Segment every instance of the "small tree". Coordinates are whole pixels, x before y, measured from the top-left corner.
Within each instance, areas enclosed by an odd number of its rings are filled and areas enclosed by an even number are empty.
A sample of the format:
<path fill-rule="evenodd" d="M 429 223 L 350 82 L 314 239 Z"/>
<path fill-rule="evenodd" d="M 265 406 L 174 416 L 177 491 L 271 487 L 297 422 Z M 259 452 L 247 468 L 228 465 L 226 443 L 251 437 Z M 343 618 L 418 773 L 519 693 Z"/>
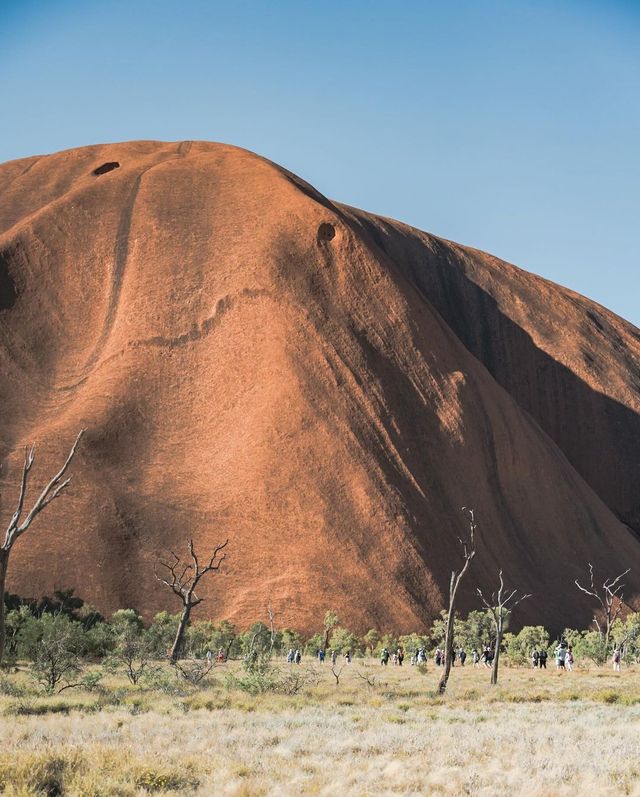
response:
<path fill-rule="evenodd" d="M 216 653 L 221 649 L 224 653 L 225 660 L 229 658 L 233 649 L 236 647 L 238 637 L 236 631 L 235 626 L 227 620 L 222 620 L 214 629 L 209 641 L 209 647 L 212 652 Z"/>
<path fill-rule="evenodd" d="M 84 648 L 84 634 L 81 624 L 64 614 L 43 614 L 40 618 L 32 617 L 20 632 L 20 641 L 19 648 L 31 661 L 31 675 L 49 692 L 59 691 L 80 685 L 78 678 L 82 668 L 81 659 Z"/>
<path fill-rule="evenodd" d="M 491 676 L 491 685 L 497 684 L 500 651 L 504 632 L 510 616 L 515 606 L 532 595 L 526 594 L 516 599 L 518 589 L 505 590 L 502 569 L 499 570 L 499 585 L 497 591 L 492 593 L 490 602 L 485 598 L 482 592 L 478 587 L 477 592 L 483 603 L 492 616 L 496 635 Z"/>
<path fill-rule="evenodd" d="M 519 665 L 530 664 L 533 650 L 547 650 L 549 646 L 549 634 L 543 626 L 525 626 L 515 635 L 505 634 L 505 640 L 510 637 L 506 647 L 507 653 L 511 663 Z"/>
<path fill-rule="evenodd" d="M 561 636 L 572 650 L 574 657 L 578 660 L 591 659 L 596 665 L 601 666 L 607 659 L 607 651 L 603 639 L 600 635 L 597 630 L 592 629 L 588 630 L 578 630 L 566 628 L 563 632 Z"/>
<path fill-rule="evenodd" d="M 461 581 L 467 571 L 471 561 L 475 555 L 475 534 L 477 527 L 475 519 L 474 510 L 463 507 L 462 511 L 466 514 L 469 526 L 469 532 L 467 538 L 459 538 L 462 562 L 459 571 L 453 570 L 451 574 L 449 594 L 449 606 L 446 620 L 445 641 L 445 667 L 439 685 L 439 693 L 444 694 L 450 674 L 453 659 L 454 641 L 454 630 L 455 608 L 457 593 Z"/>
<path fill-rule="evenodd" d="M 197 658 L 202 658 L 206 655 L 208 651 L 213 651 L 210 641 L 215 631 L 215 624 L 208 619 L 191 622 L 187 629 L 183 649 L 191 657 Z"/>
<path fill-rule="evenodd" d="M 5 586 L 10 554 L 14 544 L 28 529 L 37 516 L 53 501 L 63 493 L 71 482 L 70 478 L 64 479 L 65 474 L 75 454 L 84 430 L 80 430 L 63 465 L 48 483 L 25 516 L 24 509 L 30 473 L 34 462 L 35 454 L 35 445 L 25 448 L 25 455 L 21 479 L 18 502 L 5 533 L 4 541 L 0 547 L 0 664 L 3 660 L 6 639 L 5 620 Z"/>
<path fill-rule="evenodd" d="M 134 686 L 138 684 L 140 680 L 151 668 L 153 647 L 149 634 L 144 628 L 142 619 L 133 609 L 118 610 L 112 617 L 112 631 L 114 635 L 114 646 L 109 656 L 105 661 L 106 668 L 114 670 L 122 669 L 128 679 Z"/>
<path fill-rule="evenodd" d="M 318 632 L 311 637 L 307 640 L 304 646 L 304 650 L 307 655 L 317 656 L 319 650 L 324 649 L 324 633 Z"/>
<path fill-rule="evenodd" d="M 365 648 L 369 653 L 370 656 L 373 656 L 376 649 L 381 639 L 378 631 L 374 629 L 369 629 L 371 630 L 367 631 L 362 640 L 365 646 Z"/>
<path fill-rule="evenodd" d="M 425 652 L 429 647 L 430 643 L 429 634 L 420 634 L 415 632 L 413 633 L 400 636 L 398 642 L 400 647 L 402 647 L 407 654 L 416 654 L 420 648 L 424 648 Z"/>
<path fill-rule="evenodd" d="M 300 634 L 295 630 L 284 628 L 279 633 L 279 643 L 281 652 L 287 651 L 291 649 L 295 650 L 303 647 Z"/>
<path fill-rule="evenodd" d="M 332 662 L 331 667 L 331 672 L 334 677 L 336 681 L 336 686 L 339 686 L 340 677 L 345 665 L 344 664 L 338 665 L 334 665 Z"/>
<path fill-rule="evenodd" d="M 624 660 L 628 662 L 638 662 L 640 655 L 640 612 L 630 613 L 623 621 L 620 617 L 615 621 L 612 627 L 612 640 L 615 646 L 620 649 Z"/>
<path fill-rule="evenodd" d="M 356 654 L 360 652 L 360 642 L 357 636 L 352 632 L 347 629 L 337 625 L 333 630 L 330 640 L 330 648 L 338 654 L 344 654 L 348 652 L 352 654 Z"/>
<path fill-rule="evenodd" d="M 271 659 L 277 640 L 277 634 L 272 638 L 271 632 L 269 626 L 261 621 L 257 621 L 250 626 L 239 638 L 239 643 L 241 652 L 245 661 L 256 661 L 263 658 Z"/>
<path fill-rule="evenodd" d="M 151 624 L 148 629 L 149 638 L 152 644 L 154 654 L 156 658 L 166 658 L 175 638 L 180 620 L 180 613 L 172 614 L 166 611 L 161 611 L 154 616 Z"/>
<path fill-rule="evenodd" d="M 325 613 L 324 624 L 324 648 L 326 651 L 329 647 L 329 641 L 331 633 L 334 627 L 338 625 L 339 621 L 338 615 L 333 610 L 329 610 Z"/>
<path fill-rule="evenodd" d="M 193 540 L 189 540 L 188 550 L 192 561 L 185 563 L 173 552 L 174 559 L 173 563 L 158 562 L 166 570 L 164 577 L 155 572 L 156 578 L 172 590 L 180 599 L 183 606 L 176 634 L 169 657 L 170 663 L 175 664 L 180 655 L 186 630 L 190 617 L 192 609 L 204 600 L 198 597 L 195 591 L 202 577 L 208 573 L 218 571 L 226 556 L 222 551 L 228 545 L 228 540 L 221 544 L 216 546 L 207 564 L 202 567 L 194 550 Z"/>
<path fill-rule="evenodd" d="M 614 578 L 606 578 L 600 587 L 596 585 L 593 565 L 588 562 L 589 578 L 587 586 L 582 586 L 576 578 L 575 585 L 583 592 L 597 601 L 600 610 L 594 611 L 593 622 L 603 644 L 605 659 L 608 654 L 611 638 L 612 628 L 622 609 L 624 584 L 620 580 L 630 572 L 629 568 Z M 599 620 L 598 611 L 602 612 Z"/>

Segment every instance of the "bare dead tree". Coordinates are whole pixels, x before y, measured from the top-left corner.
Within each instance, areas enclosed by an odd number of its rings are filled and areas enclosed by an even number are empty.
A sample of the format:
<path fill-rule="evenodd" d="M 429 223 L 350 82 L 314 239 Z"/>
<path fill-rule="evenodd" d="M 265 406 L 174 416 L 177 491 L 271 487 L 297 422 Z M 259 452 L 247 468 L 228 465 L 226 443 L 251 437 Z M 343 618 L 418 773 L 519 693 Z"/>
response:
<path fill-rule="evenodd" d="M 18 502 L 5 533 L 4 541 L 0 547 L 0 663 L 4 656 L 6 638 L 5 619 L 5 586 L 10 554 L 15 543 L 29 528 L 38 515 L 67 489 L 71 482 L 71 478 L 64 478 L 67 470 L 75 454 L 81 438 L 85 430 L 81 429 L 77 436 L 63 465 L 48 483 L 25 516 L 25 503 L 29 484 L 29 480 L 35 457 L 35 444 L 25 448 L 25 454 L 22 472 Z"/>
<path fill-rule="evenodd" d="M 270 654 L 272 654 L 274 649 L 277 633 L 275 627 L 274 616 L 270 600 L 267 607 L 267 611 L 269 619 L 270 643 Z"/>
<path fill-rule="evenodd" d="M 179 556 L 172 552 L 174 561 L 170 563 L 159 561 L 159 565 L 165 569 L 165 574 L 161 575 L 154 571 L 156 578 L 172 590 L 174 594 L 180 598 L 183 606 L 175 639 L 169 657 L 170 663 L 175 664 L 179 658 L 192 609 L 204 600 L 196 595 L 196 589 L 203 576 L 210 572 L 218 571 L 222 563 L 226 557 L 226 553 L 221 553 L 228 544 L 228 540 L 216 546 L 212 554 L 205 565 L 201 565 L 196 554 L 191 538 L 188 545 L 191 562 L 184 562 Z"/>
<path fill-rule="evenodd" d="M 454 642 L 453 635 L 456 599 L 458 589 L 461 581 L 467 571 L 471 561 L 476 554 L 475 541 L 476 525 L 474 510 L 463 506 L 462 511 L 467 517 L 469 529 L 467 537 L 459 538 L 461 561 L 460 569 L 451 571 L 449 599 L 445 638 L 445 666 L 439 685 L 439 694 L 445 694 L 453 659 L 453 652 Z"/>
<path fill-rule="evenodd" d="M 340 681 L 340 677 L 342 672 L 344 668 L 344 664 L 338 667 L 332 663 L 331 667 L 331 671 L 336 680 L 336 686 L 338 686 Z"/>
<path fill-rule="evenodd" d="M 491 684 L 496 686 L 498 679 L 499 658 L 505 626 L 514 608 L 521 602 L 532 595 L 526 594 L 516 598 L 518 589 L 505 590 L 502 568 L 499 572 L 499 585 L 497 590 L 492 593 L 490 600 L 485 598 L 480 588 L 477 589 L 477 593 L 492 617 L 496 633 L 494 653 L 491 676 Z"/>
<path fill-rule="evenodd" d="M 215 662 L 206 660 L 196 660 L 191 662 L 180 664 L 179 660 L 175 662 L 176 671 L 181 678 L 193 686 L 197 686 L 203 682 L 215 666 Z"/>
<path fill-rule="evenodd" d="M 609 647 L 613 624 L 620 614 L 623 606 L 623 592 L 625 585 L 620 580 L 630 572 L 629 568 L 614 578 L 606 578 L 600 587 L 596 585 L 593 565 L 588 562 L 589 576 L 589 581 L 586 587 L 580 584 L 576 578 L 575 585 L 583 592 L 596 600 L 602 613 L 602 618 L 598 619 L 598 609 L 594 613 L 593 622 L 605 646 L 605 652 Z"/>
<path fill-rule="evenodd" d="M 370 675 L 365 672 L 362 672 L 356 669 L 356 675 L 362 680 L 363 680 L 370 689 L 375 689 L 379 684 L 378 678 L 374 675 Z"/>

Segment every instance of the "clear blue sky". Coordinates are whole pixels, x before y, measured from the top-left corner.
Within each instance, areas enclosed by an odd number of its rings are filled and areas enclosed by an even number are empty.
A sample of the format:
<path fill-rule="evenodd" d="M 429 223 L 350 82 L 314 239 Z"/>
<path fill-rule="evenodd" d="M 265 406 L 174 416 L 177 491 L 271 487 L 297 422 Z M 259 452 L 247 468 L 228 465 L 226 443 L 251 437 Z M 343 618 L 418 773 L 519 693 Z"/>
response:
<path fill-rule="evenodd" d="M 144 138 L 218 140 L 247 147 L 293 170 L 332 198 L 402 220 L 442 236 L 486 250 L 586 294 L 640 325 L 640 267 L 637 238 L 640 216 L 640 0 L 457 0 L 379 2 L 319 0 L 209 0 L 0 0 L 0 161 L 92 143 Z"/>

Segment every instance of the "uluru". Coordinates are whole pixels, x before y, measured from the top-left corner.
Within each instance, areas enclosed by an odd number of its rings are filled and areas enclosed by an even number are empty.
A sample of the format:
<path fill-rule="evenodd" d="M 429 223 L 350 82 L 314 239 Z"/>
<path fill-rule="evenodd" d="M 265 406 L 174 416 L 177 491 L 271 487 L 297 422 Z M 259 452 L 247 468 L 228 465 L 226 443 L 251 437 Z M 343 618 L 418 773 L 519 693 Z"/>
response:
<path fill-rule="evenodd" d="M 476 586 L 490 591 L 500 567 L 513 585 L 535 597 L 519 607 L 519 620 L 557 628 L 588 625 L 593 608 L 574 584 L 592 561 L 603 575 L 630 571 L 625 596 L 635 606 L 640 592 L 640 330 L 603 307 L 573 292 L 479 251 L 328 199 L 294 174 L 246 150 L 216 143 L 141 141 L 85 147 L 0 165 L 0 517 L 8 519 L 16 502 L 24 445 L 36 442 L 35 487 L 59 466 L 80 428 L 87 428 L 73 465 L 73 485 L 15 546 L 7 589 L 34 598 L 69 586 L 104 613 L 131 606 L 147 615 L 176 606 L 154 578 L 154 563 L 169 550 L 183 550 L 190 537 L 201 552 L 228 538 L 228 556 L 219 573 L 203 586 L 202 616 L 228 618 L 242 627 L 264 616 L 269 603 L 279 624 L 314 632 L 329 607 L 353 630 L 422 630 L 443 608 L 465 520 L 460 507 L 473 506 L 479 525 L 478 555 L 462 588 L 460 609 L 477 609 Z"/>

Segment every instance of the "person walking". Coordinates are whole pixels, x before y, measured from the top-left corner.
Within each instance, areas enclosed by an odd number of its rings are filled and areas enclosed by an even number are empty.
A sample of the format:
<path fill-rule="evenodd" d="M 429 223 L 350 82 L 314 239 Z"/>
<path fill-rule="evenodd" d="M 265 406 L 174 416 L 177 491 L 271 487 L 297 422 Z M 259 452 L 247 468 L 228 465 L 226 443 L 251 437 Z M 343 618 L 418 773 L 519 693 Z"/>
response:
<path fill-rule="evenodd" d="M 465 650 L 461 647 L 459 650 L 458 656 L 460 661 L 461 666 L 464 666 L 466 659 L 467 655 Z"/>
<path fill-rule="evenodd" d="M 293 649 L 289 649 L 287 656 L 287 663 L 293 663 L 294 661 L 294 651 Z"/>
<path fill-rule="evenodd" d="M 472 656 L 472 661 L 475 668 L 478 668 L 480 665 L 480 655 L 477 649 L 474 647 L 471 654 Z"/>
<path fill-rule="evenodd" d="M 331 655 L 331 659 L 332 665 L 335 665 L 337 661 L 337 651 L 335 650 L 333 650 Z"/>
<path fill-rule="evenodd" d="M 402 666 L 404 658 L 404 652 L 403 647 L 399 646 L 396 653 L 397 657 L 398 666 Z"/>
<path fill-rule="evenodd" d="M 320 648 L 318 651 L 318 659 L 320 663 L 324 663 L 325 659 L 325 653 L 324 649 Z"/>
<path fill-rule="evenodd" d="M 560 643 L 557 647 L 555 652 L 556 664 L 557 669 L 565 670 L 566 648 Z"/>
<path fill-rule="evenodd" d="M 542 670 L 542 668 L 546 669 L 547 667 L 547 661 L 548 655 L 546 650 L 542 648 L 539 654 L 539 666 Z"/>
<path fill-rule="evenodd" d="M 301 662 L 301 651 L 297 648 L 294 655 L 294 662 L 299 665 Z"/>
<path fill-rule="evenodd" d="M 386 666 L 388 665 L 389 658 L 390 656 L 389 651 L 386 647 L 382 649 L 381 656 L 381 660 L 380 658 L 381 665 Z"/>
<path fill-rule="evenodd" d="M 620 672 L 621 652 L 619 648 L 615 648 L 613 654 L 612 660 L 613 666 L 613 672 Z"/>
<path fill-rule="evenodd" d="M 565 661 L 565 668 L 569 671 L 573 670 L 574 659 L 572 649 L 568 648 L 566 652 Z"/>
<path fill-rule="evenodd" d="M 532 666 L 535 668 L 538 668 L 540 655 L 539 651 L 535 647 L 531 655 Z"/>

